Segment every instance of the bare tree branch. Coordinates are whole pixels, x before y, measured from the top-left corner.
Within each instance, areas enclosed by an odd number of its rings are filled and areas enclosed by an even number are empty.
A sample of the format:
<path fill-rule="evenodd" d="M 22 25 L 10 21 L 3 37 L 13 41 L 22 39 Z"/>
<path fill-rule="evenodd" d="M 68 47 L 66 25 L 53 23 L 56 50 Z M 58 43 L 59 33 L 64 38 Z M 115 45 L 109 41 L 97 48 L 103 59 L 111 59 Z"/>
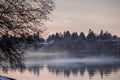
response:
<path fill-rule="evenodd" d="M 11 30 L 12 29 L 22 28 L 26 28 L 26 27 L 30 28 L 35 27 L 33 28 L 38 28 L 44 25 L 44 22 L 49 19 L 48 16 L 53 11 L 54 7 L 54 2 L 51 0 L 1 0 L 0 3 L 0 27 L 6 27 Z M 41 27 L 40 29 L 42 29 Z"/>
<path fill-rule="evenodd" d="M 50 15 L 54 8 L 54 4 L 53 0 L 0 0 L 0 64 L 4 59 L 4 61 L 8 61 L 13 64 L 18 65 L 18 63 L 20 63 L 24 56 L 23 55 L 24 52 L 18 49 L 16 45 L 13 43 L 17 42 L 15 37 L 9 37 L 9 33 L 15 36 L 16 35 L 20 35 L 22 36 L 23 34 L 28 35 L 32 33 L 36 33 L 36 32 L 41 34 L 45 30 L 44 23 L 44 22 L 49 19 L 49 13 Z M 2 39 L 1 37 L 2 34 Z"/>

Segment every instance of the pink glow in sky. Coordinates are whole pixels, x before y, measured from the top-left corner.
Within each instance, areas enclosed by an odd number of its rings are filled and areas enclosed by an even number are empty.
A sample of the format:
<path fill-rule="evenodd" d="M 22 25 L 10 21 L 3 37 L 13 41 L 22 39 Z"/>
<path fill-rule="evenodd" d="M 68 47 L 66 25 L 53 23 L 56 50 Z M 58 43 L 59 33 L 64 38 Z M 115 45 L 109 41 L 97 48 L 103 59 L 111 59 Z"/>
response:
<path fill-rule="evenodd" d="M 90 27 L 94 32 L 99 34 L 99 33 L 102 28 L 105 32 L 106 30 L 108 31 L 112 33 L 112 34 L 116 34 L 120 36 L 120 0 L 55 0 L 56 6 L 56 8 L 52 15 L 50 17 L 51 21 L 48 21 L 46 25 L 47 27 L 47 32 L 51 33 L 60 32 L 66 31 L 69 30 L 72 32 L 76 32 L 80 33 L 81 31 L 87 33 Z"/>

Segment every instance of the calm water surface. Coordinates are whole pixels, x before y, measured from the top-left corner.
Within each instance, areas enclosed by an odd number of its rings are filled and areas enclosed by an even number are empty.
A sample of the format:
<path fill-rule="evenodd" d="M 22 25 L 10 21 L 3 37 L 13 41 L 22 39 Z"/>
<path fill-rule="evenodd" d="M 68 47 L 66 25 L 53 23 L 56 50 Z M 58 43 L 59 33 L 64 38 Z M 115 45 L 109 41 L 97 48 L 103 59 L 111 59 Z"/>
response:
<path fill-rule="evenodd" d="M 29 57 L 26 61 L 26 69 L 22 68 L 16 69 L 12 69 L 8 67 L 1 67 L 0 69 L 0 73 L 1 75 L 17 79 L 18 80 L 120 80 L 120 61 L 115 59 L 108 58 L 102 59 L 104 58 L 97 59 L 99 58 L 89 58 L 81 59 L 74 57 L 54 57 L 54 59 L 52 55 L 52 57 L 45 56 L 43 59 L 43 55 L 41 59 L 41 57 Z"/>

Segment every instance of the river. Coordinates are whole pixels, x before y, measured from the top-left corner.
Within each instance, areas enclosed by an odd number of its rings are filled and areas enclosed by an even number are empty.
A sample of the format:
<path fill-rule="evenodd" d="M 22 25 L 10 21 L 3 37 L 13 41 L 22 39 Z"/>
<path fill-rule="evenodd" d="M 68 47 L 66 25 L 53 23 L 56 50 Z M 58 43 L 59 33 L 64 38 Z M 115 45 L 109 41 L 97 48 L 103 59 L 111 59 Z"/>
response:
<path fill-rule="evenodd" d="M 92 57 L 82 58 L 67 56 L 63 56 L 59 55 L 59 56 L 55 54 L 54 55 L 48 54 L 50 55 L 43 54 L 45 55 L 32 55 L 26 58 L 25 65 L 26 63 L 26 69 L 22 68 L 13 69 L 9 67 L 1 67 L 0 70 L 0 74 L 3 76 L 5 76 L 16 79 L 17 80 L 120 80 L 120 60 L 112 57 Z"/>

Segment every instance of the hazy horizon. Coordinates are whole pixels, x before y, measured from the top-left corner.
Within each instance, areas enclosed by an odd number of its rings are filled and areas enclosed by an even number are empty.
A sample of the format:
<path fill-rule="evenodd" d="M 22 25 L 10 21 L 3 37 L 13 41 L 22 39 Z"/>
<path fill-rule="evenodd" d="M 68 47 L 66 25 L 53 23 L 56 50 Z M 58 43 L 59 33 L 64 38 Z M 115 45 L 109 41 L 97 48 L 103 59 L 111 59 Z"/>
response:
<path fill-rule="evenodd" d="M 99 33 L 101 30 L 111 32 L 109 33 L 115 34 L 119 36 L 120 36 L 120 14 L 120 9 L 119 11 L 120 5 L 120 1 L 118 0 L 68 0 L 55 0 L 56 7 L 54 12 L 53 13 L 50 17 L 50 20 L 52 21 L 48 21 L 46 25 L 47 27 L 47 33 L 51 34 L 52 33 L 59 32 L 63 32 L 69 30 L 71 32 L 85 32 L 83 33 L 87 34 L 89 29 L 91 28 L 95 33 L 99 34 Z"/>

